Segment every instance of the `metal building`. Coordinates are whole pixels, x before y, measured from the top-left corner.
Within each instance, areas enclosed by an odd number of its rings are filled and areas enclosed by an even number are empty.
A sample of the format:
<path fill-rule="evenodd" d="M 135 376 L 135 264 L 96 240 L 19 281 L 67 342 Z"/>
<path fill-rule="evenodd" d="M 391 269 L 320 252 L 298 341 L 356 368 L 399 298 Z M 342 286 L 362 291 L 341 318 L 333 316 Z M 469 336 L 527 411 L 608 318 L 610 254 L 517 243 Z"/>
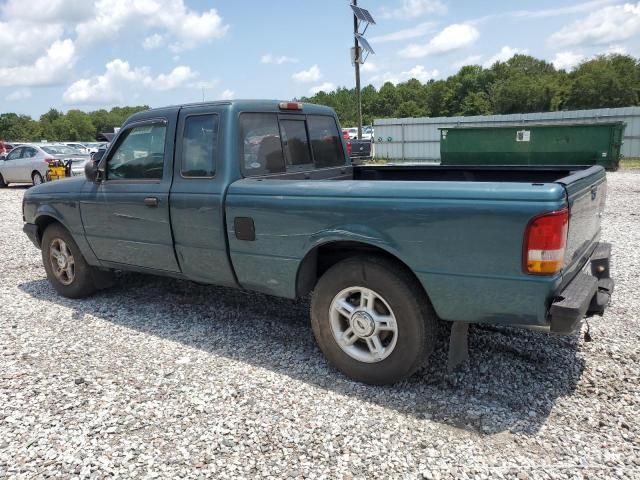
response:
<path fill-rule="evenodd" d="M 469 126 L 475 125 L 482 126 L 535 123 L 587 123 L 621 121 L 626 123 L 622 148 L 623 158 L 640 158 L 640 107 L 627 107 L 623 108 L 614 108 L 522 114 L 475 116 L 406 118 L 374 119 L 375 144 L 373 156 L 377 159 L 384 159 L 395 162 L 440 163 L 440 137 L 439 128 L 449 128 L 462 125 Z"/>

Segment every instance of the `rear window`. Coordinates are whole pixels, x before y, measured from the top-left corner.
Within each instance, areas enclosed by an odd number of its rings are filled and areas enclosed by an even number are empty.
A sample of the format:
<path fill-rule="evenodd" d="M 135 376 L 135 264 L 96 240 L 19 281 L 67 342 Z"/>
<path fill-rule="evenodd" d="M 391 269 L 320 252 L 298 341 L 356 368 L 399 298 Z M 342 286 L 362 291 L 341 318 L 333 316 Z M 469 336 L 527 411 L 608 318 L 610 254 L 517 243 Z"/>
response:
<path fill-rule="evenodd" d="M 315 168 L 321 168 L 334 167 L 344 165 L 345 161 L 342 151 L 342 141 L 340 137 L 340 133 L 333 117 L 325 116 L 309 116 L 307 120 L 312 149 L 315 161 Z"/>
<path fill-rule="evenodd" d="M 278 118 L 278 113 L 243 113 L 240 117 L 241 151 L 241 168 L 244 175 L 251 177 L 278 173 L 307 171 L 317 168 L 326 168 L 340 166 L 345 164 L 340 132 L 334 118 L 330 116 L 315 115 L 283 117 Z"/>

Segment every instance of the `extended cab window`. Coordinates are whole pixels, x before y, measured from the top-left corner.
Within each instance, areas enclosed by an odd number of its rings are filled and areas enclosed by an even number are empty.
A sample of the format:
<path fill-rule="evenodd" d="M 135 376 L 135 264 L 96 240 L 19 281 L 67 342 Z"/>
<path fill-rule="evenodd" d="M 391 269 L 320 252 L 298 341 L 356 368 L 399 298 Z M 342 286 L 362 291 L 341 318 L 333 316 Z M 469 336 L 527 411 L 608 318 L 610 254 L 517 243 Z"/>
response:
<path fill-rule="evenodd" d="M 241 163 L 242 173 L 247 176 L 258 176 L 268 174 L 285 172 L 285 165 L 278 123 L 277 114 L 263 113 L 242 113 L 240 117 L 240 137 L 242 142 Z"/>
<path fill-rule="evenodd" d="M 215 167 L 218 127 L 218 116 L 214 114 L 196 115 L 187 117 L 185 121 L 184 130 L 184 138 L 182 150 L 182 167 L 181 172 L 184 177 L 213 177 L 215 173 Z"/>
<path fill-rule="evenodd" d="M 329 116 L 310 115 L 307 118 L 309 134 L 316 168 L 325 168 L 345 165 L 345 158 L 343 154 L 341 136 L 334 118 Z"/>
<path fill-rule="evenodd" d="M 113 154 L 108 160 L 107 167 L 107 180 L 138 180 L 161 179 L 163 174 L 166 127 L 163 123 L 153 123 L 133 127 L 124 133 L 125 137 L 120 141 Z"/>

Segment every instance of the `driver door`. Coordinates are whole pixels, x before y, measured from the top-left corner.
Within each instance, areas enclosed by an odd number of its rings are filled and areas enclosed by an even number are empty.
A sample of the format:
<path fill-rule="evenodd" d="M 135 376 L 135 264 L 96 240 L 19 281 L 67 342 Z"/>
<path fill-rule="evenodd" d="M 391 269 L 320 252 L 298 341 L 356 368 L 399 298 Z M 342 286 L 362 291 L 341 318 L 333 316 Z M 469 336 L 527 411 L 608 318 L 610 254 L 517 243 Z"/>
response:
<path fill-rule="evenodd" d="M 118 136 L 116 142 L 101 161 L 100 170 L 104 172 L 104 179 L 97 183 L 89 183 L 81 204 L 81 213 L 87 240 L 98 259 L 113 266 L 124 265 L 169 272 L 178 272 L 179 268 L 176 260 L 169 216 L 169 192 L 171 183 L 174 133 L 169 130 L 167 119 L 154 119 L 135 123 L 125 128 Z"/>

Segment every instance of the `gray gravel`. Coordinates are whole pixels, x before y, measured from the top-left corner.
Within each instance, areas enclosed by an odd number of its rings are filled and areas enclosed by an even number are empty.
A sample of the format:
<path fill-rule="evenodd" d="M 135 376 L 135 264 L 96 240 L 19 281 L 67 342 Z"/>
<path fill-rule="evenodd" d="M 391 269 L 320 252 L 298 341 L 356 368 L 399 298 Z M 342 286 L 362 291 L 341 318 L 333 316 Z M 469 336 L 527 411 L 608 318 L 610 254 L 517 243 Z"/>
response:
<path fill-rule="evenodd" d="M 0 191 L 0 477 L 31 478 L 49 477 L 226 478 L 640 478 L 640 336 L 638 326 L 640 311 L 640 172 L 609 173 L 609 198 L 603 238 L 614 243 L 614 271 L 617 282 L 613 303 L 603 318 L 590 321 L 592 341 L 498 327 L 471 328 L 470 362 L 454 375 L 441 374 L 445 362 L 444 331 L 432 367 L 398 386 L 381 388 L 354 383 L 327 367 L 311 336 L 306 304 L 169 279 L 123 273 L 117 287 L 82 302 L 58 297 L 45 279 L 40 256 L 21 231 L 21 187 Z"/>

